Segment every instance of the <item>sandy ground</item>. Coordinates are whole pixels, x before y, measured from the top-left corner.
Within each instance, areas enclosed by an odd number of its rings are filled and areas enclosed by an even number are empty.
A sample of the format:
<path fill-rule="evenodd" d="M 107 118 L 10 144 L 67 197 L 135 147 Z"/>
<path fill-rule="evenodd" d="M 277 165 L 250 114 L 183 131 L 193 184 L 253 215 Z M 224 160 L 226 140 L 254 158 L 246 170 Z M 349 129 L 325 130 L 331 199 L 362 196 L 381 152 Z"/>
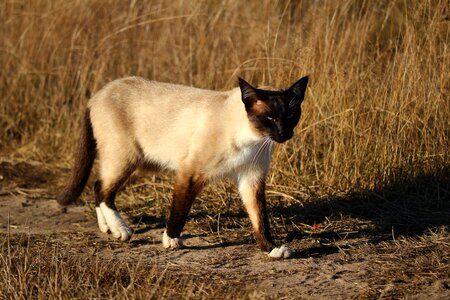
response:
<path fill-rule="evenodd" d="M 200 235 L 186 234 L 186 249 L 167 251 L 162 248 L 160 238 L 164 228 L 160 226 L 134 227 L 135 232 L 130 242 L 121 244 L 110 237 L 98 231 L 95 218 L 91 209 L 87 206 L 79 206 L 69 207 L 66 212 L 53 199 L 28 199 L 22 195 L 0 197 L 0 232 L 14 234 L 24 233 L 32 235 L 53 235 L 63 243 L 73 243 L 75 248 L 80 246 L 75 241 L 84 238 L 100 242 L 109 240 L 115 247 L 103 247 L 101 255 L 121 258 L 127 261 L 151 260 L 162 266 L 170 266 L 171 270 L 183 272 L 192 272 L 193 276 L 208 276 L 220 280 L 225 284 L 241 285 L 243 294 L 250 294 L 256 297 L 274 297 L 286 295 L 302 298 L 314 298 L 318 296 L 333 299 L 353 297 L 386 297 L 409 296 L 421 298 L 430 296 L 434 299 L 450 299 L 449 278 L 437 278 L 433 281 L 417 281 L 417 276 L 411 276 L 411 283 L 403 279 L 399 281 L 395 274 L 390 278 L 380 278 L 393 262 L 376 251 L 369 251 L 365 254 L 365 247 L 340 249 L 338 245 L 314 245 L 314 241 L 307 241 L 309 245 L 305 251 L 305 241 L 299 242 L 293 241 L 290 246 L 298 251 L 293 259 L 283 260 L 274 260 L 269 258 L 252 243 L 235 241 L 221 243 L 216 236 Z M 73 253 L 84 253 L 90 249 L 79 249 Z M 397 294 L 406 284 L 408 289 Z"/>

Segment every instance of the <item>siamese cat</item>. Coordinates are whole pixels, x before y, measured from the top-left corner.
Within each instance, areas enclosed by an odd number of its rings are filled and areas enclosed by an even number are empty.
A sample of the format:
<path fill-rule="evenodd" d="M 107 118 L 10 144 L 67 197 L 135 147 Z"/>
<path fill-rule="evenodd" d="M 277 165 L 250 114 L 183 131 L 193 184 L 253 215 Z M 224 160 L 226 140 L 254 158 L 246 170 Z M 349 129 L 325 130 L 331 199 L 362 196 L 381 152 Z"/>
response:
<path fill-rule="evenodd" d="M 129 77 L 110 82 L 89 100 L 75 154 L 75 161 L 69 182 L 57 200 L 62 205 L 73 203 L 80 195 L 88 179 L 96 154 L 99 160 L 99 180 L 95 181 L 96 209 L 98 224 L 101 232 L 110 233 L 116 238 L 125 241 L 131 238 L 132 232 L 120 215 L 115 204 L 116 193 L 129 176 L 138 168 L 176 171 L 173 197 L 166 227 L 162 239 L 162 245 L 166 248 L 174 249 L 184 246 L 180 236 L 194 199 L 206 184 L 222 177 L 231 177 L 237 184 L 239 192 L 254 229 L 260 248 L 273 258 L 289 258 L 293 252 L 285 246 L 276 247 L 271 237 L 266 209 L 265 182 L 271 159 L 273 142 L 282 143 L 292 138 L 301 114 L 301 107 L 309 77 L 303 77 L 286 90 L 256 88 L 239 77 L 239 88 L 223 92 L 200 89 L 186 86 L 150 81 L 136 77 Z"/>

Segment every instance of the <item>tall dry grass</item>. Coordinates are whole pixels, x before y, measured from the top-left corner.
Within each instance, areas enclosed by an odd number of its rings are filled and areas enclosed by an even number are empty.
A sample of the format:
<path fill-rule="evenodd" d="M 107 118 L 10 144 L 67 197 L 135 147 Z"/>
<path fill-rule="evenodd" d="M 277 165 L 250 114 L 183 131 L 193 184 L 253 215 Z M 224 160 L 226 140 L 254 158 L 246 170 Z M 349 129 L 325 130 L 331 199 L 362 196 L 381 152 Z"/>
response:
<path fill-rule="evenodd" d="M 319 240 L 339 246 L 348 243 L 353 251 L 345 259 L 365 260 L 371 248 L 381 246 L 375 242 L 360 249 L 360 239 L 374 241 L 393 239 L 404 233 L 423 234 L 428 227 L 448 227 L 450 212 L 449 192 L 450 42 L 449 6 L 447 0 L 396 1 L 348 0 L 335 1 L 293 0 L 264 1 L 212 0 L 187 1 L 55 0 L 2 0 L 0 4 L 0 169 L 0 192 L 16 188 L 20 194 L 40 193 L 45 186 L 45 193 L 55 193 L 68 174 L 61 175 L 61 166 L 67 174 L 83 111 L 89 97 L 109 81 L 123 76 L 136 75 L 157 80 L 222 90 L 236 87 L 238 75 L 255 84 L 285 87 L 303 75 L 310 75 L 311 81 L 303 107 L 303 116 L 294 139 L 276 148 L 268 191 L 272 226 L 278 238 L 304 250 L 303 239 L 316 245 Z M 0 244 L 0 298 L 157 298 L 216 298 L 225 295 L 237 298 L 248 285 L 247 272 L 231 279 L 229 271 L 209 281 L 210 273 L 201 274 L 200 279 L 173 269 L 163 270 L 146 258 L 138 262 L 105 260 L 76 249 L 106 249 L 110 244 L 75 233 L 67 236 L 24 236 L 3 234 Z M 384 293 L 386 282 L 400 283 L 393 286 L 407 296 L 411 285 L 402 285 L 404 274 L 413 273 L 419 278 L 448 278 L 448 229 L 432 231 L 444 241 L 437 243 L 421 237 L 402 243 L 381 243 L 387 250 L 371 260 L 378 277 L 373 280 Z M 222 187 L 209 187 L 193 208 L 195 229 L 242 241 L 251 237 L 250 223 L 238 211 L 239 200 Z M 153 177 L 153 181 L 134 185 L 123 192 L 117 201 L 137 199 L 125 208 L 139 219 L 142 211 L 161 218 L 170 199 L 170 182 Z M 376 268 L 392 255 L 382 272 Z M 149 192 L 159 196 L 148 202 Z M 35 163 L 13 163 L 23 160 Z M 286 297 L 299 297 L 297 292 Z"/>
<path fill-rule="evenodd" d="M 285 87 L 303 75 L 310 75 L 311 81 L 303 107 L 303 117 L 294 140 L 277 148 L 270 180 L 272 185 L 291 194 L 300 190 L 322 194 L 361 187 L 372 188 L 391 181 L 401 170 L 410 176 L 449 164 L 449 40 L 449 9 L 447 0 L 397 1 L 344 0 L 340 1 L 218 1 L 76 1 L 56 0 L 8 1 L 0 2 L 0 35 L 2 42 L 0 48 L 0 125 L 1 153 L 4 157 L 35 160 L 68 165 L 83 109 L 89 97 L 107 82 L 122 76 L 137 75 L 153 79 L 213 89 L 229 89 L 236 86 L 236 74 L 255 84 L 267 84 Z"/>

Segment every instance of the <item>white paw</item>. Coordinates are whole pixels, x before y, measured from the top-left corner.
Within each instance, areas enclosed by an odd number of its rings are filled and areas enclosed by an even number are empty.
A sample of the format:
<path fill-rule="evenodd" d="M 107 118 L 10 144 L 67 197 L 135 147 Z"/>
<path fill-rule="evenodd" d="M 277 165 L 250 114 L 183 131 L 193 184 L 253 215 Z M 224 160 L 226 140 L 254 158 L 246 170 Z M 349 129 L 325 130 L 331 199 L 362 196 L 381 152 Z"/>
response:
<path fill-rule="evenodd" d="M 105 217 L 104 217 L 100 207 L 96 207 L 96 211 L 98 224 L 99 228 L 102 233 L 107 233 L 109 230 L 109 228 L 106 222 Z"/>
<path fill-rule="evenodd" d="M 107 207 L 105 203 L 102 202 L 100 205 L 100 209 L 107 226 L 113 236 L 114 237 L 123 241 L 127 241 L 131 238 L 132 232 L 130 228 L 127 225 L 118 212 L 114 210 Z M 100 231 L 103 227 L 100 227 L 100 220 L 99 223 Z"/>
<path fill-rule="evenodd" d="M 278 248 L 276 248 L 272 249 L 268 256 L 274 258 L 288 258 L 292 257 L 293 252 L 289 248 L 284 245 L 283 245 Z"/>
<path fill-rule="evenodd" d="M 162 239 L 162 243 L 164 248 L 169 249 L 175 249 L 183 247 L 184 240 L 180 238 L 171 238 L 168 236 L 166 231 L 164 231 Z"/>

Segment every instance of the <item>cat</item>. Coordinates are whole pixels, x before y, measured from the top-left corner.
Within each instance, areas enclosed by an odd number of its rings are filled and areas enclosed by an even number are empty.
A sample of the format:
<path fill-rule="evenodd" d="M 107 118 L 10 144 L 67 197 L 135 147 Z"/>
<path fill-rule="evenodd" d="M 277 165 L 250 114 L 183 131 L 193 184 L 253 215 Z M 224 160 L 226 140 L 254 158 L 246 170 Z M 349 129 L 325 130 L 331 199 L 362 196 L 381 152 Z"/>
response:
<path fill-rule="evenodd" d="M 194 199 L 206 184 L 222 177 L 230 177 L 236 181 L 241 198 L 247 211 L 261 249 L 271 257 L 285 258 L 292 257 L 293 251 L 285 246 L 276 247 L 271 237 L 266 209 L 265 182 L 271 160 L 272 142 L 283 143 L 292 137 L 301 115 L 301 107 L 308 82 L 307 76 L 300 79 L 287 89 L 256 88 L 238 77 L 239 87 L 223 92 L 147 80 L 139 77 L 127 77 L 110 82 L 89 100 L 75 154 L 75 161 L 69 182 L 57 199 L 61 205 L 68 205 L 76 201 L 85 186 L 97 154 L 99 161 L 99 179 L 94 184 L 97 220 L 101 232 L 110 233 L 116 238 L 125 241 L 131 238 L 132 232 L 120 215 L 115 205 L 115 197 L 118 190 L 130 175 L 138 168 L 176 171 L 176 176 L 172 202 L 161 244 L 166 248 L 174 249 L 184 246 L 180 236 Z"/>

